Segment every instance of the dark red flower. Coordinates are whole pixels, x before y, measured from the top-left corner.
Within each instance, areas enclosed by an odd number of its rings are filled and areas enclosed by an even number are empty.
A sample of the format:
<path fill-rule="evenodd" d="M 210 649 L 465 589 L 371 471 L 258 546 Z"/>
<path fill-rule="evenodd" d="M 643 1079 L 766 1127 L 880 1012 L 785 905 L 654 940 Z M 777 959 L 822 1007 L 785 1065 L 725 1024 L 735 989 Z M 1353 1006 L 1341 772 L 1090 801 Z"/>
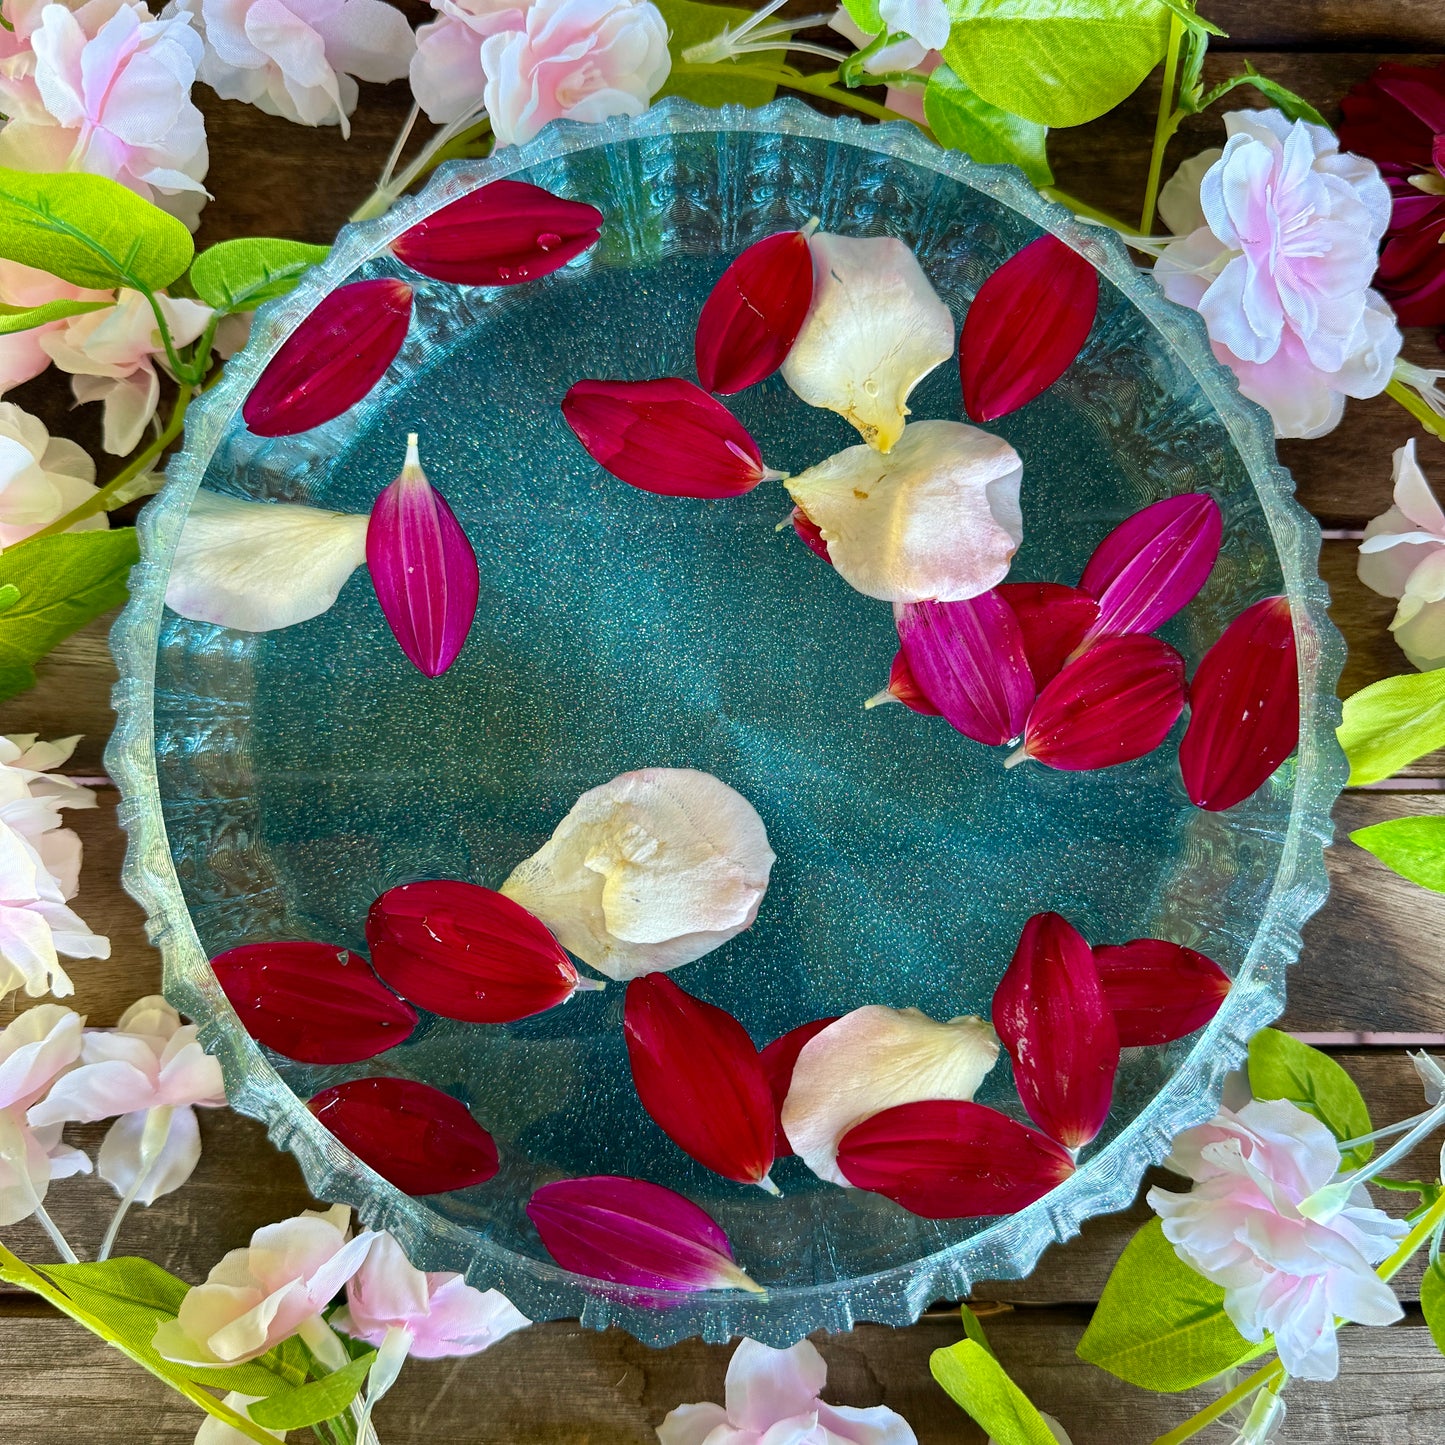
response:
<path fill-rule="evenodd" d="M 1377 164 L 1393 196 L 1393 212 L 1374 283 L 1391 303 L 1401 325 L 1445 325 L 1445 168 L 1445 62 L 1428 68 L 1386 61 L 1342 100 L 1345 119 L 1338 132 L 1341 148 L 1366 156 Z"/>

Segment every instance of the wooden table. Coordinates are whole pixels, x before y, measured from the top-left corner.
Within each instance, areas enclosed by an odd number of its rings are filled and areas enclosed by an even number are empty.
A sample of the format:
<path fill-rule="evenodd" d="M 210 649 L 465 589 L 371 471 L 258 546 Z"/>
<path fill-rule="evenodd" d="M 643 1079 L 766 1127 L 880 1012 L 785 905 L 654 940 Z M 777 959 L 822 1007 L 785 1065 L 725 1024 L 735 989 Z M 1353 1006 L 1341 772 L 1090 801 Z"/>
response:
<path fill-rule="evenodd" d="M 1334 892 L 1307 931 L 1283 1026 L 1329 1047 L 1358 1079 L 1379 1121 L 1401 1118 L 1421 1107 L 1407 1046 L 1445 1046 L 1445 899 L 1404 882 L 1343 838 L 1348 830 L 1402 814 L 1445 813 L 1445 752 L 1378 788 L 1346 791 L 1335 813 L 1341 840 L 1328 856 Z M 387 1445 L 645 1445 L 663 1414 L 680 1402 L 719 1398 L 728 1349 L 691 1342 L 655 1353 L 614 1332 L 597 1335 L 565 1322 L 539 1326 L 472 1360 L 410 1365 L 378 1416 Z M 244 106 L 207 100 L 214 200 L 205 212 L 200 243 L 260 233 L 327 242 L 370 187 L 410 102 L 404 86 L 365 87 L 350 139 L 292 126 Z M 1080 1238 L 1047 1254 L 1031 1280 L 980 1286 L 998 1353 L 1039 1405 L 1063 1419 L 1077 1445 L 1145 1443 L 1203 1402 L 1143 1394 L 1075 1361 L 1072 1352 L 1118 1251 L 1146 1212 L 1139 1204 L 1124 1215 L 1091 1221 Z M 95 1025 L 112 1025 L 127 1002 L 159 987 L 159 956 L 148 944 L 140 911 L 118 885 L 124 841 L 115 821 L 116 791 L 102 776 L 101 751 L 112 722 L 106 620 L 73 637 L 41 666 L 39 688 L 0 707 L 0 730 L 87 735 L 70 768 L 100 787 L 100 810 L 71 815 L 87 850 L 79 913 L 114 942 L 109 962 L 76 964 L 77 1004 Z M 187 1403 L 27 1295 L 0 1292 L 0 1441 L 44 1445 L 84 1438 L 91 1445 L 190 1441 L 201 1418 Z M 1341 95 L 1383 58 L 1436 59 L 1445 48 L 1445 7 L 1437 0 L 1203 0 L 1203 10 L 1232 33 L 1210 53 L 1207 83 L 1254 64 L 1332 113 Z M 1324 441 L 1280 445 L 1303 501 L 1327 529 L 1320 565 L 1350 650 L 1342 694 L 1407 667 L 1386 630 L 1394 606 L 1357 583 L 1355 537 L 1390 501 L 1390 452 L 1418 430 L 1391 401 L 1351 402 L 1344 427 Z M 223 1110 L 203 1116 L 204 1156 L 194 1179 L 183 1191 L 129 1217 L 122 1244 L 195 1282 L 257 1227 L 306 1207 L 307 1193 L 291 1158 L 272 1149 L 258 1124 Z M 1348 1331 L 1342 1343 L 1343 1375 L 1334 1386 L 1292 1386 L 1286 1441 L 1420 1445 L 1445 1439 L 1445 1367 L 1420 1319 L 1416 1273 L 1402 1280 L 1408 1315 L 1393 1329 Z M 956 1313 L 942 1305 L 906 1331 L 871 1327 L 819 1342 L 830 1364 L 829 1397 L 843 1404 L 887 1403 L 910 1419 L 924 1445 L 982 1439 L 929 1378 L 929 1352 L 960 1337 Z M 1123 216 L 1137 215 L 1157 95 L 1157 79 L 1102 123 L 1051 138 L 1060 185 Z M 56 1186 L 52 1212 L 82 1252 L 95 1247 L 114 1201 L 106 1186 L 85 1179 Z M 11 397 L 92 448 L 98 443 L 97 407 L 69 413 L 67 389 L 46 377 Z M 1213 115 L 1185 125 L 1169 165 L 1220 139 Z M 25 1224 L 5 1233 L 21 1256 L 53 1258 L 39 1230 Z M 1406 354 L 1423 363 L 1445 364 L 1430 334 L 1411 334 Z M 1445 446 L 1425 439 L 1421 460 L 1445 490 Z M 93 1152 L 104 1126 L 73 1132 Z M 1437 1168 L 1428 1149 L 1417 1162 L 1421 1171 Z M 18 1000 L 0 1004 L 4 1023 Z"/>

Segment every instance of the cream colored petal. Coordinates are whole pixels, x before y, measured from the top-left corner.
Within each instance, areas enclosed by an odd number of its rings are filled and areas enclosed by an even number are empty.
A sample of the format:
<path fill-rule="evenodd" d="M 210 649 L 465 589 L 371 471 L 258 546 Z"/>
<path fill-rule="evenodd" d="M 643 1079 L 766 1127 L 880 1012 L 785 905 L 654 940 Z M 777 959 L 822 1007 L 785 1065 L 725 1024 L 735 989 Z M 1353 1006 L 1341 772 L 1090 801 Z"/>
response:
<path fill-rule="evenodd" d="M 1414 438 L 1393 453 L 1394 502 L 1396 506 L 1413 525 L 1445 541 L 1445 516 L 1416 457 Z"/>
<path fill-rule="evenodd" d="M 835 1162 L 839 1140 L 857 1123 L 895 1105 L 926 1100 L 970 1100 L 997 1059 L 1000 1045 L 990 1025 L 975 1017 L 960 1017 L 941 1024 L 915 1009 L 897 1010 L 870 1004 L 847 1014 L 808 1042 L 800 1053 L 782 1112 L 782 1126 L 795 1151 L 820 1178 L 847 1186 Z"/>
<path fill-rule="evenodd" d="M 886 601 L 962 600 L 976 596 L 1003 580 L 1023 536 L 1019 502 L 1022 462 L 1005 440 L 972 426 L 953 421 L 921 421 L 906 426 L 892 451 L 883 456 L 868 446 L 853 446 L 786 482 L 794 501 L 820 530 L 838 574 L 863 594 Z"/>
<path fill-rule="evenodd" d="M 1200 187 L 1204 175 L 1223 153 L 1221 148 L 1210 148 L 1183 162 L 1159 191 L 1157 206 L 1159 217 L 1175 236 L 1188 235 L 1207 224 L 1200 201 Z"/>
<path fill-rule="evenodd" d="M 1422 604 L 1408 620 L 1402 623 L 1397 620 L 1392 629 L 1396 641 L 1412 664 L 1422 671 L 1435 670 L 1445 665 L 1445 602 L 1436 601 Z"/>
<path fill-rule="evenodd" d="M 166 592 L 166 604 L 184 617 L 249 632 L 269 631 L 303 622 L 328 610 L 355 568 L 364 562 L 367 518 L 292 504 L 250 502 L 202 490 L 196 494 L 178 544 Z"/>
<path fill-rule="evenodd" d="M 671 968 L 700 957 L 751 925 L 763 898 L 774 858 L 763 823 L 746 799 L 715 777 L 695 770 L 656 768 L 625 774 L 583 795 L 539 852 L 516 868 L 500 890 L 542 919 L 569 951 L 610 977 L 620 980 Z"/>
<path fill-rule="evenodd" d="M 814 276 L 813 301 L 800 332 L 781 370 L 786 382 L 805 403 L 837 411 L 852 423 L 870 446 L 887 453 L 899 439 L 908 410 L 906 400 L 917 383 L 954 354 L 953 316 L 934 290 L 910 247 L 892 237 L 857 238 L 818 233 L 810 237 Z"/>

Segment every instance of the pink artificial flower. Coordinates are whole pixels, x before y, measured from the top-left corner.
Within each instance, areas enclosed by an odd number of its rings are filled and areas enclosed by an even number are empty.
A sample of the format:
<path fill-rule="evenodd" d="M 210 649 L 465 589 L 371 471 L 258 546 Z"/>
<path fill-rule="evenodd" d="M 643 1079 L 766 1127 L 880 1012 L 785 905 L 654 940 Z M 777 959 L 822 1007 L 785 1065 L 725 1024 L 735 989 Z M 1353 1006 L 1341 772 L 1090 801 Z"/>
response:
<path fill-rule="evenodd" d="M 431 121 L 439 125 L 455 121 L 481 109 L 487 79 L 481 60 L 482 42 L 491 35 L 526 29 L 527 0 L 430 0 L 439 18 L 421 26 L 416 33 L 416 50 L 410 65 L 410 83 L 416 100 Z"/>
<path fill-rule="evenodd" d="M 113 307 L 68 318 L 59 329 L 43 337 L 40 344 L 59 368 L 73 375 L 72 389 L 78 402 L 103 402 L 103 446 L 107 452 L 125 456 L 137 446 L 159 402 L 160 385 L 154 362 L 166 366 L 162 342 L 150 304 L 140 292 L 121 290 Z M 192 300 L 161 295 L 158 299 L 176 347 L 186 345 L 200 337 L 212 315 L 210 308 Z"/>
<path fill-rule="evenodd" d="M 670 1413 L 656 1430 L 661 1445 L 917 1445 L 914 1431 L 900 1415 L 885 1406 L 859 1408 L 828 1405 L 819 1398 L 827 1377 L 827 1366 L 814 1346 L 805 1340 L 785 1350 L 775 1350 L 746 1337 L 739 1343 L 728 1366 L 725 1390 L 726 1407 L 711 1403 L 681 1405 Z"/>
<path fill-rule="evenodd" d="M 347 1284 L 347 1304 L 333 1319 L 334 1326 L 354 1338 L 381 1347 L 389 1331 L 405 1332 L 407 1352 L 418 1359 L 476 1354 L 532 1323 L 497 1290 L 482 1292 L 468 1285 L 461 1274 L 441 1272 L 423 1273 L 412 1266 L 396 1240 L 385 1231 L 376 1237 L 361 1268 Z"/>
<path fill-rule="evenodd" d="M 51 1180 L 90 1171 L 90 1162 L 84 1154 L 61 1143 L 61 1125 L 35 1129 L 26 1123 L 26 1110 L 43 1096 L 54 1080 L 75 1064 L 81 1050 L 83 1018 L 64 1006 L 43 1003 L 20 1014 L 0 1034 L 0 1226 L 13 1224 L 30 1216 L 42 1204 Z"/>
<path fill-rule="evenodd" d="M 96 494 L 94 462 L 80 446 L 67 438 L 51 437 L 44 423 L 12 402 L 0 403 L 0 549 L 28 537 Z M 109 519 L 102 512 L 75 524 L 73 530 L 105 529 Z"/>
<path fill-rule="evenodd" d="M 177 1318 L 160 1324 L 152 1345 L 165 1359 L 202 1366 L 223 1366 L 250 1360 L 297 1333 L 320 1346 L 327 1339 L 331 1348 L 321 1351 L 331 1357 L 344 1350 L 321 1318 L 322 1312 L 361 1266 L 377 1235 L 369 1230 L 349 1239 L 350 1209 L 336 1204 L 324 1212 L 309 1211 L 254 1232 L 249 1247 L 231 1251 L 211 1270 L 205 1284 L 192 1288 L 181 1302 Z"/>
<path fill-rule="evenodd" d="M 191 16 L 205 43 L 197 74 L 222 97 L 252 103 L 263 111 L 305 125 L 338 124 L 345 137 L 358 99 L 357 79 L 383 83 L 406 76 L 415 43 L 404 16 L 384 0 L 172 0 L 164 14 Z"/>
<path fill-rule="evenodd" d="M 221 1107 L 227 1103 L 219 1063 L 200 1048 L 195 1025 L 183 1026 L 176 1011 L 160 996 L 148 996 L 129 1006 L 115 1029 L 86 1031 L 79 1066 L 57 1082 L 43 1102 L 30 1109 L 28 1119 L 32 1127 L 115 1118 L 99 1153 L 99 1174 L 121 1194 L 145 1205 L 178 1188 L 191 1176 L 200 1156 L 199 1126 L 192 1106 Z M 168 1111 L 156 1120 L 151 1139 L 144 1139 L 152 1110 Z"/>
<path fill-rule="evenodd" d="M 1197 198 L 1187 193 L 1201 166 L 1187 163 L 1162 213 L 1201 224 L 1163 247 L 1153 273 L 1168 297 L 1202 313 L 1218 358 L 1235 371 L 1243 394 L 1267 408 L 1281 437 L 1316 437 L 1333 430 L 1342 416 L 1345 396 L 1371 397 L 1387 387 L 1402 340 L 1389 306 L 1369 285 L 1376 266 L 1376 250 L 1390 217 L 1390 194 L 1373 162 L 1341 152 L 1331 131 L 1301 120 L 1291 124 L 1280 112 L 1251 110 L 1225 116 L 1229 142 L 1202 174 Z"/>
<path fill-rule="evenodd" d="M 863 64 L 869 74 L 911 72 L 925 79 L 943 62 L 942 49 L 947 40 L 950 21 L 942 0 L 880 0 L 880 13 L 889 31 L 907 37 L 885 47 Z M 889 85 L 885 98 L 887 107 L 921 125 L 926 125 L 923 86 Z M 861 49 L 873 39 L 856 22 L 844 7 L 840 6 L 827 25 Z"/>
<path fill-rule="evenodd" d="M 1365 585 L 1383 596 L 1400 599 L 1390 630 L 1412 664 L 1423 671 L 1445 667 L 1445 515 L 1417 461 L 1413 439 L 1394 453 L 1393 507 L 1368 523 L 1360 549 L 1358 576 Z"/>
<path fill-rule="evenodd" d="M 1234 1112 L 1224 1107 L 1211 1123 L 1183 1132 L 1175 1141 L 1170 1167 L 1196 1181 L 1188 1195 L 1151 1188 L 1147 1200 L 1163 1220 L 1164 1233 L 1185 1263 L 1225 1290 L 1225 1312 L 1245 1339 L 1258 1342 L 1271 1332 L 1282 1364 L 1296 1378 L 1327 1380 L 1339 1373 L 1335 1318 L 1379 1326 L 1397 1320 L 1403 1312 L 1391 1289 L 1373 1272 L 1409 1227 L 1372 1206 L 1366 1186 L 1358 1185 L 1345 1208 L 1327 1221 L 1305 1216 L 1297 1206 L 1337 1177 L 1341 1162 L 1338 1144 L 1324 1125 L 1289 1101 L 1255 1101 Z"/>
<path fill-rule="evenodd" d="M 18 308 L 33 308 L 58 300 L 111 301 L 111 293 L 75 287 L 46 272 L 12 261 L 0 260 L 0 305 Z M 0 336 L 0 395 L 43 372 L 51 363 L 41 343 L 41 338 L 66 324 L 61 320 L 27 330 Z M 0 27 L 0 36 L 9 35 Z"/>
<path fill-rule="evenodd" d="M 524 29 L 493 34 L 482 42 L 481 61 L 486 78 L 485 101 L 497 145 L 525 143 L 553 119 L 569 119 L 596 123 L 617 115 L 641 115 L 666 80 L 671 68 L 666 21 L 651 0 L 535 0 L 526 11 Z"/>
<path fill-rule="evenodd" d="M 0 68 L 0 108 L 10 119 L 0 135 L 0 165 L 40 172 L 79 170 L 112 178 L 195 227 L 206 196 L 201 180 L 209 164 L 203 118 L 189 97 L 203 49 L 185 14 L 158 18 L 134 0 L 92 0 L 75 12 L 55 3 L 42 9 L 39 24 L 29 36 L 30 48 L 15 55 Z"/>

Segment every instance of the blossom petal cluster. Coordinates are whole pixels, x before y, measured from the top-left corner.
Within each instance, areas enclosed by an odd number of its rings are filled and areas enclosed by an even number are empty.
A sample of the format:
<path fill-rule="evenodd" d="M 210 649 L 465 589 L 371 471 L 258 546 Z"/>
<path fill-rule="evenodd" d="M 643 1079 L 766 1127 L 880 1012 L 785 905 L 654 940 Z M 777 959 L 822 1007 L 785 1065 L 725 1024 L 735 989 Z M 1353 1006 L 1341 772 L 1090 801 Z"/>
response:
<path fill-rule="evenodd" d="M 95 494 L 95 463 L 79 445 L 67 438 L 52 437 L 41 420 L 12 403 L 0 403 L 0 548 L 13 545 L 86 501 Z M 103 513 L 76 524 L 75 530 L 104 528 L 109 524 Z"/>
<path fill-rule="evenodd" d="M 1335 1179 L 1341 1164 L 1340 1148 L 1327 1127 L 1289 1101 L 1252 1101 L 1236 1112 L 1224 1107 L 1211 1123 L 1186 1131 L 1176 1139 L 1170 1166 L 1196 1182 L 1189 1194 L 1151 1188 L 1147 1201 L 1162 1218 L 1164 1233 L 1183 1261 L 1225 1290 L 1224 1309 L 1243 1337 L 1255 1342 L 1273 1333 L 1281 1363 L 1294 1378 L 1329 1380 L 1339 1372 L 1335 1318 L 1371 1325 L 1389 1324 L 1403 1313 L 1393 1293 L 1374 1271 L 1409 1227 L 1374 1207 L 1362 1183 L 1332 1219 L 1315 1219 L 1300 1210 L 1301 1203 Z"/>
<path fill-rule="evenodd" d="M 1385 596 L 1400 600 L 1389 629 L 1412 664 L 1424 671 L 1445 666 L 1445 515 L 1417 459 L 1413 439 L 1394 453 L 1393 506 L 1368 524 L 1360 548 L 1358 576 L 1365 585 Z"/>
<path fill-rule="evenodd" d="M 1340 151 L 1331 131 L 1302 120 L 1291 123 L 1278 111 L 1251 111 L 1225 116 L 1229 141 L 1200 177 L 1197 198 L 1186 193 L 1200 168 L 1196 162 L 1173 188 L 1165 215 L 1202 219 L 1196 227 L 1164 246 L 1153 272 L 1167 296 L 1203 315 L 1216 356 L 1235 371 L 1243 394 L 1268 409 L 1280 437 L 1318 437 L 1339 425 L 1346 396 L 1369 397 L 1385 390 L 1401 346 L 1400 333 L 1387 303 L 1371 286 L 1377 249 L 1390 219 L 1390 193 L 1373 162 Z"/>

